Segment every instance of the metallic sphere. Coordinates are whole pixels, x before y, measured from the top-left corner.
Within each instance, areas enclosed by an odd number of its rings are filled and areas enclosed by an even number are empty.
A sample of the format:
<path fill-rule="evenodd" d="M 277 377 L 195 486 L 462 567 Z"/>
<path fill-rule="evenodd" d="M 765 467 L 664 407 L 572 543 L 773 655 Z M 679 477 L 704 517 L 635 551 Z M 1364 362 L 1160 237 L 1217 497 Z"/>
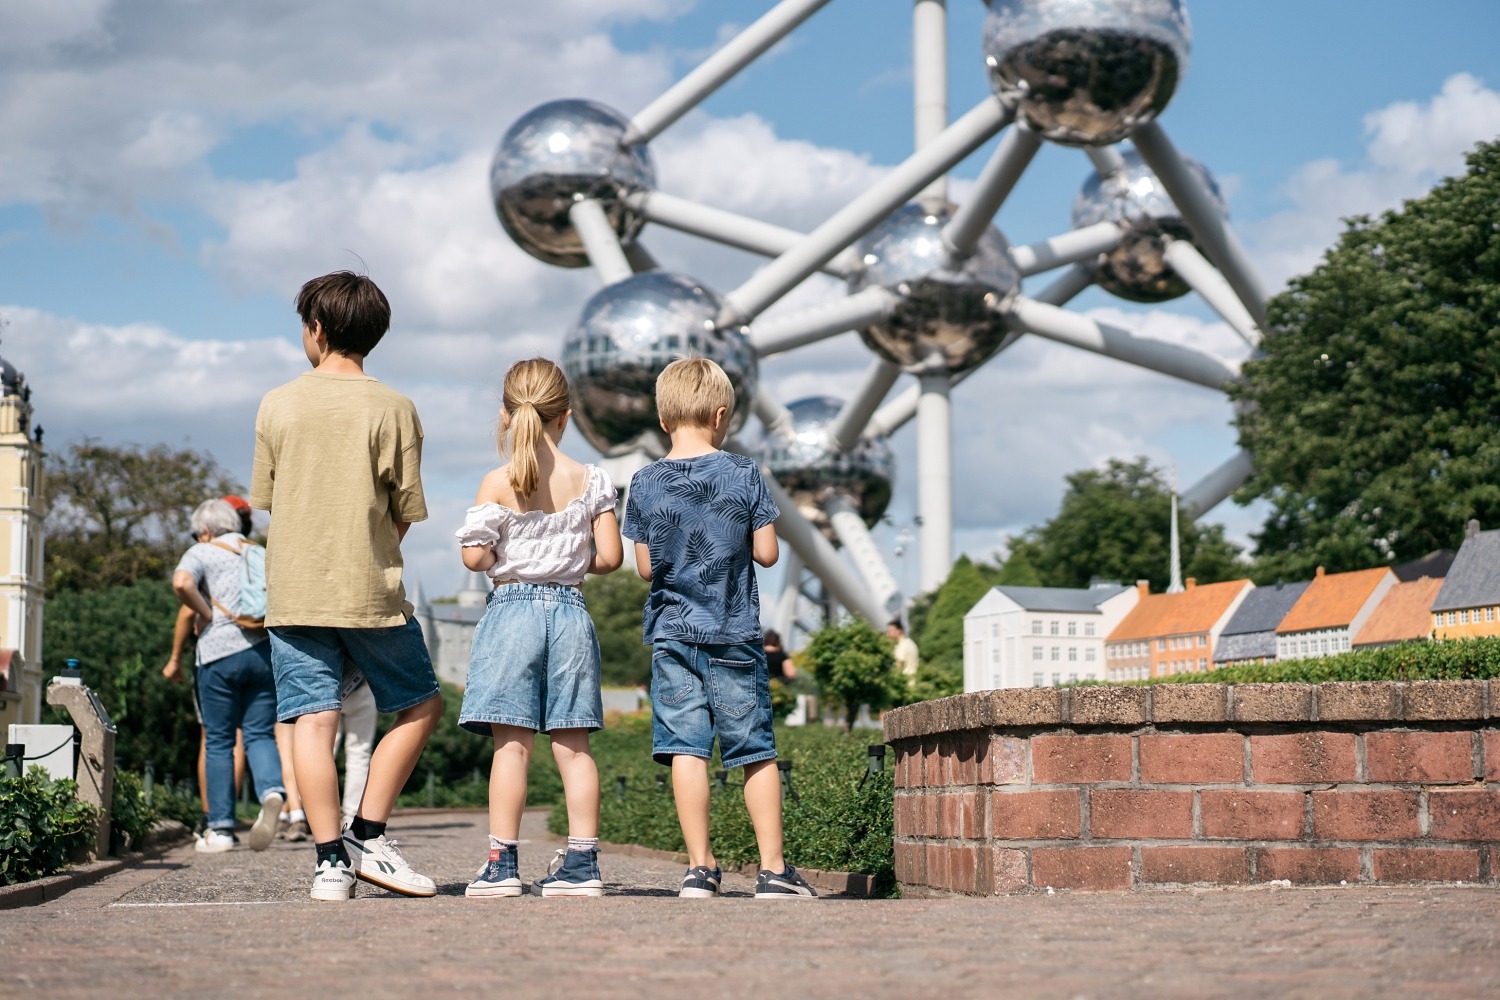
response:
<path fill-rule="evenodd" d="M 1104 221 L 1117 222 L 1127 233 L 1117 248 L 1100 256 L 1096 270 L 1097 284 L 1119 297 L 1138 302 L 1163 302 L 1188 293 L 1188 286 L 1165 261 L 1164 254 L 1167 238 L 1191 240 L 1191 234 L 1163 186 L 1134 150 L 1121 150 L 1125 168 L 1102 179 L 1097 173 L 1090 176 L 1077 196 L 1072 211 L 1072 225 L 1077 229 Z M 1186 168 L 1199 178 L 1222 214 L 1228 213 L 1219 187 L 1205 168 L 1194 159 L 1183 157 Z"/>
<path fill-rule="evenodd" d="M 894 465 L 890 446 L 886 438 L 862 439 L 848 452 L 840 453 L 831 448 L 827 433 L 843 406 L 842 400 L 827 396 L 813 396 L 789 404 L 793 427 L 791 438 L 768 435 L 761 445 L 763 463 L 792 497 L 800 511 L 832 538 L 832 529 L 821 503 L 833 492 L 849 499 L 869 527 L 875 525 L 888 507 L 891 497 Z"/>
<path fill-rule="evenodd" d="M 742 329 L 717 329 L 714 321 L 722 306 L 719 297 L 689 277 L 653 270 L 637 274 L 602 289 L 589 299 L 576 326 L 566 335 L 562 351 L 562 367 L 570 383 L 575 421 L 586 439 L 605 456 L 618 456 L 641 448 L 658 457 L 665 454 L 671 442 L 660 428 L 655 401 L 655 380 L 664 367 L 677 358 L 691 355 L 709 358 L 722 366 L 737 390 L 730 432 L 735 433 L 744 423 L 753 403 L 758 372 L 756 357 Z"/>
<path fill-rule="evenodd" d="M 649 150 L 643 145 L 622 146 L 629 120 L 602 104 L 583 100 L 559 100 L 540 105 L 517 120 L 503 136 L 491 164 L 491 191 L 496 211 L 507 234 L 525 251 L 546 263 L 579 268 L 589 264 L 586 252 L 568 217 L 575 201 L 588 198 L 600 201 L 618 236 L 628 243 L 639 231 L 644 221 L 625 204 L 625 195 L 655 186 L 655 170 Z"/>
<path fill-rule="evenodd" d="M 1166 107 L 1187 67 L 1191 38 L 1190 24 L 1182 0 L 988 0 L 991 9 L 985 21 L 983 47 L 994 90 L 1004 102 L 1015 105 L 1024 123 L 1049 140 L 1072 145 L 1109 145 L 1127 137 L 1135 126 L 1151 121 Z"/>
<path fill-rule="evenodd" d="M 932 366 L 952 372 L 964 371 L 984 361 L 999 347 L 1008 330 L 998 308 L 1018 289 L 1020 277 L 1010 258 L 1008 242 L 998 230 L 988 226 L 971 256 L 955 264 L 950 260 L 940 235 L 953 213 L 949 207 L 931 211 L 915 203 L 903 206 L 854 245 L 863 267 L 848 280 L 850 294 L 872 287 L 884 287 L 902 299 L 890 317 L 859 331 L 866 344 L 885 359 L 905 367 Z"/>

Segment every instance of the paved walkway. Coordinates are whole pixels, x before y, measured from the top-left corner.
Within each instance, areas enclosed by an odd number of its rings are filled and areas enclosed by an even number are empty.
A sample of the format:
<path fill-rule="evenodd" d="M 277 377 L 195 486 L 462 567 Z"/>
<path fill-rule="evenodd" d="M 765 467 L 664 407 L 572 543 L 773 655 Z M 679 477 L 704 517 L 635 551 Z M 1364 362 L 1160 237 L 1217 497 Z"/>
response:
<path fill-rule="evenodd" d="M 1490 887 L 1253 889 L 890 901 L 755 902 L 748 878 L 728 877 L 725 900 L 680 901 L 673 894 L 682 869 L 669 863 L 605 853 L 600 863 L 611 892 L 603 900 L 466 900 L 461 889 L 483 857 L 483 816 L 475 813 L 399 815 L 391 830 L 416 866 L 440 883 L 437 899 L 407 900 L 363 886 L 350 904 L 314 904 L 305 897 L 313 857 L 309 846 L 278 843 L 262 854 L 195 855 L 190 845 L 136 869 L 126 870 L 39 907 L 0 912 L 0 996 L 77 997 L 375 997 L 487 991 L 551 997 L 618 996 L 1099 997 L 1475 997 L 1500 995 L 1500 892 Z M 527 814 L 522 876 L 539 877 L 557 842 L 543 830 L 541 814 Z"/>

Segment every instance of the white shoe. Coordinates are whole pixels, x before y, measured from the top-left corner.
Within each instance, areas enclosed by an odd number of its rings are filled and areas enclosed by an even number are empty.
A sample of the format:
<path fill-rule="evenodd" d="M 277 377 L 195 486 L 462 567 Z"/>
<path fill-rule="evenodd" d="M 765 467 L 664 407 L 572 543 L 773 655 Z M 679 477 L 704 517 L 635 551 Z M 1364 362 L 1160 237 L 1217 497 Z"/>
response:
<path fill-rule="evenodd" d="M 200 853 L 222 853 L 232 850 L 236 843 L 232 834 L 216 829 L 209 829 L 196 841 L 195 850 Z"/>
<path fill-rule="evenodd" d="M 272 791 L 261 802 L 261 811 L 250 832 L 248 839 L 250 848 L 254 851 L 264 851 L 274 838 L 279 823 L 280 811 L 284 798 L 281 792 Z"/>
<path fill-rule="evenodd" d="M 319 864 L 315 872 L 310 894 L 312 900 L 325 901 L 345 901 L 353 898 L 356 878 L 353 871 L 350 867 L 329 859 Z"/>
<path fill-rule="evenodd" d="M 350 857 L 355 875 L 360 879 L 382 888 L 405 895 L 417 897 L 435 896 L 435 884 L 432 879 L 414 872 L 397 848 L 397 841 L 383 835 L 363 841 L 356 838 L 349 829 L 343 832 L 343 842 Z"/>

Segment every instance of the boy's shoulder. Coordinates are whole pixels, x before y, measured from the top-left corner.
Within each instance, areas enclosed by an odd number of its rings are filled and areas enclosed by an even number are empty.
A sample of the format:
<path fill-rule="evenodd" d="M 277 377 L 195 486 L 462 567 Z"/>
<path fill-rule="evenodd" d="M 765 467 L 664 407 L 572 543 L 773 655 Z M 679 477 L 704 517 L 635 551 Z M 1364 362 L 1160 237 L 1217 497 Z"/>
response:
<path fill-rule="evenodd" d="M 370 376 L 331 376 L 314 371 L 303 373 L 290 381 L 268 391 L 263 398 L 262 407 L 273 409 L 282 406 L 294 406 L 303 401 L 336 394 L 344 398 L 340 405 L 358 409 L 395 411 L 416 414 L 416 407 L 410 398 Z"/>

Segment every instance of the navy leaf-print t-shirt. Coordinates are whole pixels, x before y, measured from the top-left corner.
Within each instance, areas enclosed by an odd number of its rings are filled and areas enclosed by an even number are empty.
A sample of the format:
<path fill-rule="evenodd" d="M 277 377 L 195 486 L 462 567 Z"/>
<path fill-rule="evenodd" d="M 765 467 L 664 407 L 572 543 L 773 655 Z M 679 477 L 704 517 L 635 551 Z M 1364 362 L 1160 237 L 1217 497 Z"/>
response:
<path fill-rule="evenodd" d="M 630 484 L 622 532 L 629 539 L 649 546 L 652 576 L 643 622 L 643 641 L 649 645 L 665 638 L 702 645 L 759 642 L 761 637 L 759 596 L 752 559 L 752 533 L 777 519 L 779 512 L 756 462 L 744 456 L 718 451 L 696 458 L 659 460 L 636 473 Z"/>

